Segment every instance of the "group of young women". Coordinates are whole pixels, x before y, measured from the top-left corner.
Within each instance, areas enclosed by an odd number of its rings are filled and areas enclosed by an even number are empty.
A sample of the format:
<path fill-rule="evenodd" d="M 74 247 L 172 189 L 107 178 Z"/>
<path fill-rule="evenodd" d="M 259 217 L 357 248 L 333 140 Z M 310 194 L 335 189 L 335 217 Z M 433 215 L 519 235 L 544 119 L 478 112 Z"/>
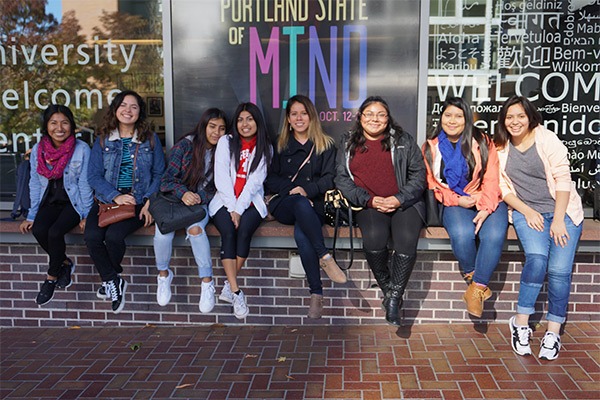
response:
<path fill-rule="evenodd" d="M 35 302 L 42 305 L 50 301 L 56 288 L 70 287 L 75 265 L 67 256 L 64 235 L 77 225 L 84 229 L 85 242 L 102 282 L 96 296 L 111 301 L 114 313 L 123 311 L 127 281 L 122 277 L 126 235 L 154 222 L 149 210 L 149 197 L 158 190 L 174 194 L 186 205 L 203 205 L 207 217 L 185 228 L 201 278 L 199 309 L 203 314 L 214 310 L 216 291 L 206 226 L 210 217 L 221 235 L 220 258 L 226 277 L 218 300 L 232 304 L 234 316 L 243 320 L 250 312 L 237 277 L 249 254 L 252 236 L 268 213 L 283 224 L 294 225 L 294 235 L 310 291 L 309 319 L 323 316 L 323 288 L 320 269 L 335 283 L 345 283 L 347 278 L 326 247 L 322 231 L 325 191 L 337 187 L 352 204 L 363 208 L 356 213 L 366 259 L 383 294 L 382 306 L 387 323 L 400 326 L 403 297 L 416 260 L 418 238 L 427 218 L 422 194 L 429 188 L 443 207 L 443 222 L 467 287 L 463 297 L 469 314 L 480 318 L 492 293 L 488 284 L 499 261 L 509 221 L 513 223 L 525 254 L 516 315 L 509 320 L 512 347 L 519 355 L 531 355 L 529 319 L 547 274 L 548 278 L 548 329 L 541 342 L 539 358 L 555 359 L 560 349 L 560 328 L 565 319 L 570 288 L 572 265 L 583 222 L 582 204 L 571 182 L 567 151 L 555 134 L 544 128 L 539 112 L 526 98 L 514 96 L 506 101 L 499 116 L 499 129 L 493 139 L 475 127 L 470 106 L 461 98 L 448 98 L 443 105 L 440 122 L 422 146 L 392 118 L 388 104 L 380 97 L 367 97 L 358 110 L 354 127 L 344 136 L 338 149 L 322 128 L 314 105 L 308 97 L 298 94 L 287 101 L 284 121 L 273 149 L 261 110 L 253 103 L 241 103 L 230 122 L 223 111 L 212 107 L 202 114 L 196 128 L 182 137 L 171 150 L 167 169 L 161 143 L 147 125 L 144 100 L 134 91 L 123 91 L 114 98 L 91 151 L 85 143 L 75 138 L 75 121 L 69 108 L 53 104 L 44 111 L 41 141 L 32 148 L 31 209 L 20 230 L 31 231 L 49 257 L 49 270 Z M 157 303 L 164 307 L 170 302 L 173 273 L 170 267 L 174 232 L 164 233 L 155 227 L 154 245 L 157 269 Z M 99 203 L 135 204 L 135 217 L 101 228 L 98 223 Z"/>

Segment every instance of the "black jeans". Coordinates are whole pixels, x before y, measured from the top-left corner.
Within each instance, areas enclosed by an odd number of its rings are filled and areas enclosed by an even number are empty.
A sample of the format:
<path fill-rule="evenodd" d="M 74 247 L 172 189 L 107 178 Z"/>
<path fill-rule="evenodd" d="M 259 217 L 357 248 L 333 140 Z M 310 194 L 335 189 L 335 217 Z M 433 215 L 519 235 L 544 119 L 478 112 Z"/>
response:
<path fill-rule="evenodd" d="M 263 219 L 252 204 L 241 216 L 238 229 L 236 230 L 231 218 L 230 214 L 224 206 L 213 216 L 213 222 L 220 233 L 221 237 L 221 244 L 220 259 L 236 259 L 236 257 L 247 258 L 249 254 L 252 236 L 262 221 Z"/>
<path fill-rule="evenodd" d="M 104 228 L 98 227 L 98 204 L 94 203 L 88 215 L 84 236 L 85 241 L 90 255 L 103 282 L 105 282 L 115 279 L 123 270 L 121 265 L 126 249 L 125 238 L 130 234 L 136 231 L 144 225 L 144 221 L 139 219 L 139 214 L 143 205 L 135 205 L 136 216 L 132 218 L 119 222 L 115 223 Z"/>
<path fill-rule="evenodd" d="M 300 257 L 305 271 L 311 294 L 322 294 L 322 283 L 320 273 L 320 266 L 319 259 L 329 252 L 324 243 L 324 239 L 322 231 L 322 219 L 312 206 L 306 197 L 299 195 L 294 195 L 286 197 L 280 201 L 272 215 L 280 222 L 289 225 L 294 225 L 294 235 Z"/>
<path fill-rule="evenodd" d="M 56 277 L 58 276 L 62 263 L 67 259 L 66 253 L 65 234 L 77 226 L 80 221 L 80 216 L 70 203 L 62 205 L 51 205 L 42 203 L 33 223 L 32 232 L 37 241 L 44 250 L 49 256 L 49 262 L 48 275 Z"/>
<path fill-rule="evenodd" d="M 365 209 L 359 212 L 356 217 L 358 225 L 361 230 L 363 242 L 363 248 L 368 251 L 377 251 L 386 249 L 390 236 L 393 241 L 393 248 L 398 254 L 415 255 L 420 234 L 423 225 L 423 221 L 417 211 L 414 207 L 410 207 L 405 210 L 399 209 L 391 213 L 382 213 L 372 208 Z"/>

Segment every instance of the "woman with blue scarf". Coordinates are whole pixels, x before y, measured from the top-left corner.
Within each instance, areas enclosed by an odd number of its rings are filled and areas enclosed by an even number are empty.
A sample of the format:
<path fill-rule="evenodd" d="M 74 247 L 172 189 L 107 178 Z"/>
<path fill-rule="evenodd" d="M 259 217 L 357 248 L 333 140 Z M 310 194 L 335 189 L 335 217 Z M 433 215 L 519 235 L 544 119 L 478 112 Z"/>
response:
<path fill-rule="evenodd" d="M 497 152 L 491 139 L 473 125 L 473 117 L 469 104 L 461 98 L 453 97 L 447 99 L 443 104 L 440 122 L 434 131 L 428 135 L 428 140 L 423 146 L 423 153 L 426 161 L 428 188 L 434 191 L 436 199 L 444 206 L 443 217 L 443 224 L 449 235 L 453 252 L 458 261 L 464 279 L 469 286 L 463 297 L 470 315 L 480 318 L 483 313 L 483 302 L 493 296 L 488 284 L 500 259 L 508 225 L 507 207 L 501 200 L 499 184 L 499 164 Z"/>

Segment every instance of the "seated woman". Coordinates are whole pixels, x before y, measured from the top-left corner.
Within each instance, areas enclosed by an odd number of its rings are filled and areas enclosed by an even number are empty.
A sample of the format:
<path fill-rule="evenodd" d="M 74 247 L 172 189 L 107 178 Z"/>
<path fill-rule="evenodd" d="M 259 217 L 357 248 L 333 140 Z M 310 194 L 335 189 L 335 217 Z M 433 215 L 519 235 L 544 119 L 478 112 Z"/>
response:
<path fill-rule="evenodd" d="M 249 313 L 244 294 L 238 285 L 237 276 L 249 254 L 252 236 L 268 212 L 264 199 L 264 190 L 263 185 L 271 159 L 272 151 L 263 117 L 258 107 L 252 103 L 242 103 L 237 108 L 233 116 L 232 133 L 221 137 L 216 148 L 214 170 L 216 193 L 209 205 L 209 213 L 221 236 L 221 247 L 220 256 L 227 278 L 219 299 L 233 304 L 234 316 L 239 319 L 245 318 Z"/>
<path fill-rule="evenodd" d="M 126 249 L 125 238 L 143 226 L 148 226 L 154 221 L 149 211 L 149 197 L 159 189 L 160 180 L 165 167 L 164 153 L 158 136 L 150 131 L 146 119 L 146 105 L 141 96 L 133 91 L 123 91 L 116 96 L 111 103 L 92 150 L 88 171 L 88 179 L 97 199 L 104 203 L 129 204 L 135 205 L 135 216 L 105 227 L 99 227 L 99 205 L 95 202 L 88 216 L 84 237 L 90 255 L 103 283 L 97 294 L 99 298 L 112 300 L 112 310 L 116 315 L 124 309 L 127 281 L 119 275 L 124 271 L 121 265 Z"/>
<path fill-rule="evenodd" d="M 323 307 L 323 292 L 319 264 L 323 268 L 333 282 L 346 283 L 345 276 L 325 246 L 322 230 L 324 215 L 324 193 L 333 187 L 333 179 L 335 175 L 335 159 L 336 151 L 333 139 L 324 133 L 314 105 L 308 97 L 301 95 L 295 95 L 288 100 L 286 108 L 286 117 L 282 126 L 277 143 L 277 149 L 265 185 L 268 191 L 274 194 L 269 203 L 269 210 L 279 222 L 294 226 L 294 236 L 309 285 L 311 297 L 308 318 L 321 318 Z"/>
<path fill-rule="evenodd" d="M 469 286 L 463 297 L 470 315 L 481 318 L 485 301 L 493 294 L 487 286 L 500 259 L 508 225 L 507 206 L 501 201 L 499 183 L 499 168 L 497 152 L 492 140 L 473 125 L 473 116 L 469 104 L 461 98 L 451 97 L 446 100 L 442 107 L 440 124 L 428 135 L 427 141 L 423 146 L 423 151 L 426 162 L 428 187 L 435 192 L 436 199 L 443 204 L 443 224 L 450 238 L 452 250 L 459 263 L 462 275 Z"/>
<path fill-rule="evenodd" d="M 226 131 L 226 117 L 224 112 L 216 108 L 210 108 L 203 113 L 195 129 L 184 136 L 175 144 L 171 150 L 167 168 L 161 180 L 160 191 L 172 193 L 188 206 L 201 204 L 206 211 L 206 217 L 201 221 L 191 224 L 186 228 L 187 238 L 190 242 L 193 254 L 198 267 L 198 274 L 202 281 L 199 308 L 202 313 L 211 312 L 215 304 L 215 293 L 209 240 L 205 230 L 209 219 L 208 212 L 208 204 L 214 195 L 213 166 L 213 158 L 214 148 Z M 173 272 L 169 269 L 172 253 L 172 243 L 176 232 L 162 233 L 158 227 L 155 228 L 154 249 L 157 267 L 159 274 L 157 278 L 157 301 L 160 306 L 166 306 L 170 301 L 172 293 L 170 287 L 173 277 Z"/>
<path fill-rule="evenodd" d="M 26 220 L 21 223 L 20 228 L 22 234 L 31 231 L 39 244 L 49 256 L 49 266 L 46 278 L 36 298 L 36 304 L 41 305 L 48 303 L 53 297 L 55 288 L 68 288 L 71 284 L 75 266 L 71 259 L 66 256 L 65 234 L 78 225 L 82 230 L 85 226 L 87 216 L 93 201 L 92 191 L 87 180 L 87 168 L 90 157 L 90 147 L 84 142 L 75 138 L 75 119 L 67 106 L 50 104 L 43 113 L 42 134 L 40 142 L 33 147 L 30 160 L 31 170 L 29 183 L 31 205 Z"/>
<path fill-rule="evenodd" d="M 526 356 L 532 354 L 530 343 L 532 332 L 528 325 L 530 315 L 535 313 L 535 305 L 546 276 L 548 280 L 547 330 L 541 342 L 538 358 L 552 360 L 557 359 L 561 347 L 560 334 L 561 325 L 565 322 L 570 292 L 573 262 L 579 239 L 582 232 L 584 215 L 581 200 L 571 179 L 568 151 L 557 135 L 543 126 L 541 116 L 534 105 L 524 97 L 512 96 L 503 105 L 498 117 L 499 129 L 494 138 L 498 149 L 500 165 L 500 183 L 503 199 L 511 209 L 512 222 L 525 254 L 525 262 L 522 269 L 516 315 L 509 319 L 512 349 L 518 354 Z"/>
<path fill-rule="evenodd" d="M 351 203 L 365 208 L 357 213 L 356 220 L 361 231 L 366 259 L 384 295 L 383 305 L 386 321 L 393 325 L 401 325 L 399 311 L 403 302 L 402 298 L 415 263 L 418 240 L 425 216 L 425 209 L 422 197 L 426 184 L 426 171 L 421 152 L 413 137 L 393 120 L 387 102 L 379 96 L 366 98 L 359 108 L 355 127 L 343 137 L 337 164 L 336 185 Z M 390 268 L 388 242 L 393 239 L 393 253 Z"/>

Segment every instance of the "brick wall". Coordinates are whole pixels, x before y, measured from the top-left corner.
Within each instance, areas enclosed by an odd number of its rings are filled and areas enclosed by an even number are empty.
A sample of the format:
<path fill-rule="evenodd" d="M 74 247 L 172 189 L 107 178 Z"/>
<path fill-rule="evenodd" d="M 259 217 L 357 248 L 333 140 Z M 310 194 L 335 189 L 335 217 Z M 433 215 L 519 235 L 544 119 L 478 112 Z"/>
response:
<path fill-rule="evenodd" d="M 232 314 L 231 306 L 218 302 L 212 313 L 204 315 L 198 309 L 200 282 L 190 247 L 175 247 L 172 269 L 175 273 L 172 302 L 166 307 L 157 306 L 155 298 L 156 273 L 152 246 L 129 246 L 124 261 L 125 276 L 129 283 L 124 311 L 118 315 L 112 314 L 109 301 L 102 301 L 96 297 L 95 291 L 99 286 L 99 278 L 83 245 L 69 246 L 69 253 L 77 264 L 73 285 L 66 290 L 57 290 L 53 300 L 44 306 L 38 307 L 34 301 L 47 269 L 47 256 L 37 244 L 4 244 L 0 245 L 0 326 L 81 326 L 165 324 L 174 325 L 215 324 L 291 325 L 324 324 L 355 325 L 384 323 L 379 297 L 380 289 L 370 288 L 374 281 L 361 252 L 357 253 L 346 284 L 333 284 L 324 276 L 325 313 L 321 321 L 304 318 L 308 307 L 308 291 L 305 279 L 288 278 L 288 260 L 291 250 L 254 249 L 240 276 L 240 284 L 247 296 L 250 312 L 245 322 L 237 320 Z M 458 266 L 451 253 L 446 251 L 420 251 L 405 297 L 404 317 L 406 323 L 459 323 L 472 321 L 462 304 L 462 295 L 466 287 L 458 272 Z M 568 319 L 572 321 L 598 321 L 600 313 L 598 286 L 600 279 L 600 253 L 578 253 L 575 262 L 572 291 Z M 507 321 L 516 305 L 523 254 L 516 252 L 505 252 L 490 285 L 494 295 L 485 305 L 485 311 L 482 321 Z M 212 250 L 218 294 L 222 286 L 224 271 L 218 262 L 216 250 Z M 540 319 L 545 306 L 545 286 L 536 307 L 539 311 L 535 318 Z"/>

